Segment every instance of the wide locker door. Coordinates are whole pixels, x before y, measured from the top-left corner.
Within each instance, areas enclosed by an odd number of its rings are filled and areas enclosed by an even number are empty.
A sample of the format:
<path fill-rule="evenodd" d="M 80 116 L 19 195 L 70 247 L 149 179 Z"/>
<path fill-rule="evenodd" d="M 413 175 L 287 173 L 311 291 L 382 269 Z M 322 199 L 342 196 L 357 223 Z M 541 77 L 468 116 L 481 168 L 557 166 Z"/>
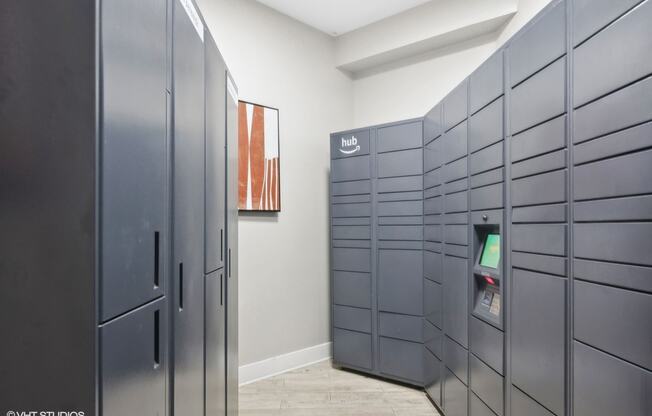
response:
<path fill-rule="evenodd" d="M 149 416 L 165 416 L 166 412 L 167 332 L 167 307 L 164 299 L 160 299 L 116 319 L 100 327 L 100 373 L 101 415 L 108 416 L 138 415 Z"/>
<path fill-rule="evenodd" d="M 173 277 L 174 285 L 173 310 L 175 330 L 174 337 L 174 368 L 173 384 L 174 415 L 197 416 L 204 414 L 204 258 L 204 225 L 204 59 L 203 26 L 190 2 L 175 0 L 173 23 L 173 48 L 174 139 L 174 218 Z"/>
<path fill-rule="evenodd" d="M 167 122 L 166 33 L 167 21 L 166 0 L 113 0 L 101 2 L 102 22 L 101 44 L 103 60 L 102 73 L 103 120 L 101 135 L 101 154 L 102 226 L 101 315 L 101 320 L 105 321 L 143 304 L 165 293 L 163 273 L 167 236 L 166 228 L 168 144 L 166 126 Z"/>
<path fill-rule="evenodd" d="M 224 269 L 220 269 L 206 276 L 206 284 L 205 289 L 206 301 L 205 305 L 206 311 L 206 355 L 205 369 L 206 373 L 206 416 L 225 416 L 226 406 L 226 352 L 225 347 L 226 333 L 224 279 Z"/>
<path fill-rule="evenodd" d="M 206 168 L 205 189 L 206 195 L 205 202 L 206 206 L 205 217 L 205 273 L 210 273 L 224 266 L 225 229 L 226 155 L 226 112 L 225 108 L 226 92 L 226 66 L 210 33 L 206 32 L 205 48 L 206 60 L 206 104 L 205 111 L 206 133 L 206 153 L 205 158 Z"/>
<path fill-rule="evenodd" d="M 238 412 L 238 289 L 238 146 L 238 113 L 239 109 L 236 88 L 229 74 L 227 74 L 227 95 L 226 99 L 227 121 L 227 159 L 228 163 L 227 176 L 227 262 L 226 266 L 227 310 L 227 414 L 231 416 L 237 416 Z"/>

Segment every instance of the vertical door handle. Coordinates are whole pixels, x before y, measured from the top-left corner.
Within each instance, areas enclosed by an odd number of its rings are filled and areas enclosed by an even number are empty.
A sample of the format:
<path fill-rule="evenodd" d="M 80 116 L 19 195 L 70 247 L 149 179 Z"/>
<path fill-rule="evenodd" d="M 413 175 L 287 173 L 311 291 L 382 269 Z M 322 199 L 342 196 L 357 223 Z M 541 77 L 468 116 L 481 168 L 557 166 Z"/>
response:
<path fill-rule="evenodd" d="M 228 276 L 230 279 L 231 275 L 232 268 L 231 263 L 231 250 L 229 247 L 228 254 Z"/>
<path fill-rule="evenodd" d="M 154 316 L 154 369 L 158 368 L 160 365 L 160 311 L 156 309 Z"/>
<path fill-rule="evenodd" d="M 223 274 L 221 271 L 220 276 L 220 305 L 223 306 Z"/>
<path fill-rule="evenodd" d="M 223 228 L 220 228 L 220 261 L 224 262 L 223 261 L 223 245 L 224 241 Z"/>
<path fill-rule="evenodd" d="M 183 269 L 183 263 L 179 263 L 179 309 L 183 311 L 183 293 L 184 285 L 183 287 L 184 282 Z"/>
<path fill-rule="evenodd" d="M 160 233 L 156 230 L 154 237 L 154 245 L 155 243 L 154 252 L 154 288 L 157 289 L 160 284 L 160 274 L 159 276 L 160 270 Z"/>

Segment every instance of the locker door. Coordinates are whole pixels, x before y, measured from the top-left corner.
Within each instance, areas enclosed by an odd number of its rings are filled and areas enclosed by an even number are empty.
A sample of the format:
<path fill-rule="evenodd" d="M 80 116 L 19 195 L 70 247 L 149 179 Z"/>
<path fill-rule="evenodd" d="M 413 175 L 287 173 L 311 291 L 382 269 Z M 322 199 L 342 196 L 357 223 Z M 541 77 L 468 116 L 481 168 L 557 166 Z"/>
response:
<path fill-rule="evenodd" d="M 226 334 L 224 279 L 224 269 L 220 269 L 206 276 L 206 301 L 205 305 L 206 311 L 206 380 L 206 416 L 225 416 L 226 406 L 226 348 L 225 344 Z"/>
<path fill-rule="evenodd" d="M 167 306 L 163 298 L 113 320 L 100 327 L 101 374 L 100 387 L 102 416 L 140 415 L 161 416 L 166 415 L 166 394 L 167 350 L 166 346 L 167 332 Z"/>
<path fill-rule="evenodd" d="M 238 146 L 238 113 L 239 109 L 236 88 L 229 74 L 227 74 L 227 180 L 227 260 L 226 268 L 227 310 L 227 416 L 237 416 L 238 412 L 238 288 Z"/>
<path fill-rule="evenodd" d="M 166 226 L 168 141 L 167 137 L 166 14 L 166 0 L 115 0 L 102 2 L 102 52 L 103 56 L 102 79 L 103 114 L 101 151 L 102 223 L 101 320 L 105 321 L 147 302 L 164 293 L 163 263 L 167 230 Z"/>
<path fill-rule="evenodd" d="M 226 66 L 211 35 L 207 31 L 205 44 L 206 62 L 206 105 L 205 110 L 206 132 L 206 169 L 205 246 L 205 273 L 210 273 L 224 266 L 225 223 L 226 161 L 226 113 L 225 108 L 226 86 Z"/>
<path fill-rule="evenodd" d="M 189 2 L 185 7 L 175 0 L 173 23 L 173 40 L 174 56 L 173 60 L 174 128 L 174 217 L 173 278 L 174 286 L 173 309 L 175 334 L 174 339 L 174 367 L 173 390 L 174 414 L 186 416 L 204 415 L 204 261 L 203 257 L 204 213 L 204 48 L 201 27 L 194 26 L 189 16 L 193 13 Z"/>

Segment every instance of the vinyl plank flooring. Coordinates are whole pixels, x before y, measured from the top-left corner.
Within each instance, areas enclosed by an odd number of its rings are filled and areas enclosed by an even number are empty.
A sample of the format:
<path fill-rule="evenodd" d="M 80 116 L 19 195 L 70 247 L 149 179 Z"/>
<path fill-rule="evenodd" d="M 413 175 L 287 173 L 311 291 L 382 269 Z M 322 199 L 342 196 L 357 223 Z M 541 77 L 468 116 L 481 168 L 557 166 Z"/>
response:
<path fill-rule="evenodd" d="M 438 416 L 439 414 L 421 390 L 333 367 L 329 360 L 240 387 L 240 416 Z"/>

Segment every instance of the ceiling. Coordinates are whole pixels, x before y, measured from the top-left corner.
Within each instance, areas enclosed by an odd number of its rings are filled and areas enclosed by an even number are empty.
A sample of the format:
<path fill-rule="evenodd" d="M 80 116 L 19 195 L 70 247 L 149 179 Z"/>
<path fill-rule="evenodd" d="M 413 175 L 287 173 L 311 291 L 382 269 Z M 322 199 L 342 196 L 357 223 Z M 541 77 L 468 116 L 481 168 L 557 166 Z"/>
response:
<path fill-rule="evenodd" d="M 432 0 L 306 0 L 256 0 L 286 15 L 333 36 L 337 36 L 402 12 L 422 4 L 427 3 Z"/>

